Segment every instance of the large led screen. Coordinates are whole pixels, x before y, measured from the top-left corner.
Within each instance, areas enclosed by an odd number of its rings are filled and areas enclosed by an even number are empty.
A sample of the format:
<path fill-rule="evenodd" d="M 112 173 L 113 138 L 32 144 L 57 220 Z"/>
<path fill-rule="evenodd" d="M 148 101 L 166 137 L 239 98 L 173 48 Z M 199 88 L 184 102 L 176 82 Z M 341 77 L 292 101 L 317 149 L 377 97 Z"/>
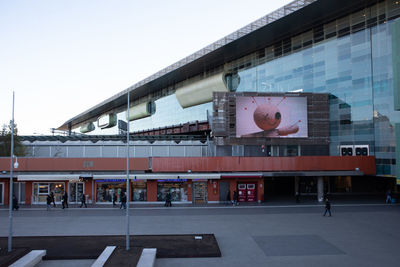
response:
<path fill-rule="evenodd" d="M 236 137 L 248 137 L 291 138 L 308 137 L 307 118 L 307 97 L 288 97 L 284 96 L 280 97 L 264 97 L 238 96 L 236 99 Z"/>

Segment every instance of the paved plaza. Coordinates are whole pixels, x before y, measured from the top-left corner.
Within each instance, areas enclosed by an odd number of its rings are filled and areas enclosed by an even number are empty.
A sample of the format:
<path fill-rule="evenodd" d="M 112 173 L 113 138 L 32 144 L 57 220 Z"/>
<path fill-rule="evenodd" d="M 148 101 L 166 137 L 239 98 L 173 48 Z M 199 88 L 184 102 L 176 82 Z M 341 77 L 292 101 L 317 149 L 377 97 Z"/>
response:
<path fill-rule="evenodd" d="M 135 206 L 130 210 L 131 234 L 171 234 L 214 233 L 218 241 L 222 254 L 222 258 L 195 258 L 157 259 L 156 266 L 282 266 L 398 266 L 400 262 L 400 255 L 397 251 L 400 238 L 400 205 L 391 205 L 367 203 L 333 203 L 332 217 L 323 217 L 323 205 L 309 204 L 240 206 L 234 207 L 226 205 L 192 206 L 175 206 L 168 208 L 157 206 Z M 14 212 L 14 236 L 67 235 L 125 235 L 125 211 L 107 206 L 102 206 L 88 209 L 70 208 L 66 210 L 56 209 L 47 212 L 44 207 L 35 206 Z M 8 209 L 0 209 L 0 236 L 8 236 Z M 90 266 L 93 261 L 84 261 L 58 261 L 56 266 Z M 44 261 L 40 266 L 52 266 L 51 262 Z"/>

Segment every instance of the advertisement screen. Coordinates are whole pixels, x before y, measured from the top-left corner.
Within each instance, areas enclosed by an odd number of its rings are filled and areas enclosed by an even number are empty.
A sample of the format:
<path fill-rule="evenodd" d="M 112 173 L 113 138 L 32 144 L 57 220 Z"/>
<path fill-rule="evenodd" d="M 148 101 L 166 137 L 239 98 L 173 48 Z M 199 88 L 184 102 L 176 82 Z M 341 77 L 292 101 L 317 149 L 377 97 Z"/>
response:
<path fill-rule="evenodd" d="M 236 137 L 257 137 L 280 138 L 291 138 L 308 137 L 307 118 L 307 97 L 288 97 L 284 96 L 280 97 L 267 97 L 238 96 L 236 99 Z"/>

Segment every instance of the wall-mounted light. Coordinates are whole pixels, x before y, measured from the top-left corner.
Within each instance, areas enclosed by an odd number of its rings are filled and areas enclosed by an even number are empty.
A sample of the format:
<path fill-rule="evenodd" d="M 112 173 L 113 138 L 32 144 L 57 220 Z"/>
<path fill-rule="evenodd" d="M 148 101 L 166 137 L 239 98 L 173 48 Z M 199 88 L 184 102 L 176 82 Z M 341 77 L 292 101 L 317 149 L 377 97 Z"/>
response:
<path fill-rule="evenodd" d="M 19 164 L 17 160 L 17 158 L 14 154 L 15 160 L 14 167 L 16 170 L 19 166 Z"/>

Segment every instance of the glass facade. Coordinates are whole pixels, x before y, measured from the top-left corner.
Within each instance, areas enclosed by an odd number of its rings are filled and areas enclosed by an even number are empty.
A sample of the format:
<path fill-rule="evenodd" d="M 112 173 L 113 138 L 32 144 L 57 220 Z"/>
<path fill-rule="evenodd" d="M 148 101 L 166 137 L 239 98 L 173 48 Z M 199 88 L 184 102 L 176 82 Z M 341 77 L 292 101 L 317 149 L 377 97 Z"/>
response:
<path fill-rule="evenodd" d="M 33 183 L 33 202 L 36 203 L 46 203 L 47 195 L 51 193 L 52 191 L 54 194 L 55 200 L 56 202 L 60 202 L 62 198 L 63 193 L 64 193 L 65 184 L 64 182 L 60 182 L 56 183 L 52 182 L 50 183 Z"/>
<path fill-rule="evenodd" d="M 96 181 L 96 186 L 97 190 L 96 201 L 105 203 L 110 202 L 108 203 L 114 202 L 115 204 L 119 203 L 121 198 L 121 194 L 126 191 L 126 180 L 120 179 L 122 180 L 116 179 L 112 179 L 110 180 L 100 180 Z M 130 186 L 131 201 L 147 201 L 147 181 L 139 181 L 131 181 Z"/>
<path fill-rule="evenodd" d="M 394 124 L 400 122 L 400 111 L 395 111 L 393 101 L 392 28 L 396 19 L 400 14 L 400 5 L 398 1 L 386 0 L 323 25 L 317 25 L 312 29 L 299 35 L 279 41 L 268 47 L 227 64 L 224 68 L 230 74 L 227 78 L 227 84 L 230 90 L 240 92 L 295 92 L 330 93 L 330 155 L 340 155 L 340 145 L 369 145 L 369 155 L 376 155 L 377 175 L 395 175 L 395 143 Z M 207 109 L 211 115 L 212 102 L 184 109 L 179 104 L 172 89 L 167 95 L 155 100 L 156 112 L 152 116 L 131 122 L 130 130 L 133 132 L 162 127 L 193 121 L 207 121 Z M 295 149 L 289 149 L 286 153 L 296 155 Z M 125 113 L 118 114 L 118 119 L 124 119 Z"/>
<path fill-rule="evenodd" d="M 175 182 L 159 181 L 157 184 L 157 201 L 165 201 L 167 193 L 171 193 L 171 201 L 178 201 L 182 202 L 187 201 L 187 182 Z"/>

